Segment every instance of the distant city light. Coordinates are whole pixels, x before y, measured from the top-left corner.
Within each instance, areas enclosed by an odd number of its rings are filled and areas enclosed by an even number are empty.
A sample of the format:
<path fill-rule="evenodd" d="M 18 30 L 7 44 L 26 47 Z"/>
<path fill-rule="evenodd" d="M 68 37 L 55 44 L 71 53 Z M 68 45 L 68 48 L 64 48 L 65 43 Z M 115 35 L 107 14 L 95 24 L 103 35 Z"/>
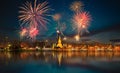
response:
<path fill-rule="evenodd" d="M 66 36 L 65 38 L 64 36 L 63 40 L 67 40 Z"/>
<path fill-rule="evenodd" d="M 79 41 L 80 40 L 80 36 L 78 35 L 77 35 L 74 37 L 76 41 Z"/>

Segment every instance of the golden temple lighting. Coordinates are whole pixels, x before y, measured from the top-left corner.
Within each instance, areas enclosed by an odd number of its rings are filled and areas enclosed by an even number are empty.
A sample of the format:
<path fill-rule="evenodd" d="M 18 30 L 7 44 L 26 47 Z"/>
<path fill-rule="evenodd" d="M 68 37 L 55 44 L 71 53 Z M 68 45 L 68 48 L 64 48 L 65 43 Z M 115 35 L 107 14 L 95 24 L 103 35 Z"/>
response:
<path fill-rule="evenodd" d="M 63 48 L 62 43 L 60 35 L 58 39 L 57 47 L 62 48 L 62 46 Z"/>

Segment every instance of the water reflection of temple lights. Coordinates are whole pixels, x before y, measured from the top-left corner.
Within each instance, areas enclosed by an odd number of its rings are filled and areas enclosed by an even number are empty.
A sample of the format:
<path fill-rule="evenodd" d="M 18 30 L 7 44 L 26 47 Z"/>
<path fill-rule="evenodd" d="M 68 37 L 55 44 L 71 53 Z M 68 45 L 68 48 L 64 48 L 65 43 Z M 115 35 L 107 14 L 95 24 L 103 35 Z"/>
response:
<path fill-rule="evenodd" d="M 58 64 L 61 65 L 62 57 L 62 53 L 58 54 Z"/>

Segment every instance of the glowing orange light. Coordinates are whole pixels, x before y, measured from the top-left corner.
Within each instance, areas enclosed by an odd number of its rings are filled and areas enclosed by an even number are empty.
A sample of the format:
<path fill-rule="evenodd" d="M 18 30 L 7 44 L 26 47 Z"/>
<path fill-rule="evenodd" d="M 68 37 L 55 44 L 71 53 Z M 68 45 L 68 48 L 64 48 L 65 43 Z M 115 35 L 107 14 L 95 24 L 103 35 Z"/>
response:
<path fill-rule="evenodd" d="M 78 35 L 77 35 L 74 37 L 76 41 L 79 41 L 80 40 L 80 36 Z"/>

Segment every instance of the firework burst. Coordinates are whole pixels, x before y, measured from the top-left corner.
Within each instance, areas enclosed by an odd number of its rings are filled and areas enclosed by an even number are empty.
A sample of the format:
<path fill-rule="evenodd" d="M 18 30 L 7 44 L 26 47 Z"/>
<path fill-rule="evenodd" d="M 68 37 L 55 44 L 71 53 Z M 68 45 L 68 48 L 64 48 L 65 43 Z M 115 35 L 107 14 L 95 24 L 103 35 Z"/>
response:
<path fill-rule="evenodd" d="M 34 38 L 38 35 L 39 31 L 38 29 L 34 27 L 30 27 L 29 32 L 29 37 L 32 39 L 36 39 Z"/>
<path fill-rule="evenodd" d="M 61 15 L 60 14 L 56 14 L 52 16 L 55 21 L 59 21 L 61 17 Z"/>
<path fill-rule="evenodd" d="M 22 28 L 20 32 L 20 36 L 22 37 L 26 36 L 27 32 L 28 32 L 26 28 Z"/>
<path fill-rule="evenodd" d="M 48 19 L 44 17 L 48 15 L 49 14 L 47 14 L 50 9 L 48 5 L 48 2 L 39 3 L 37 6 L 37 2 L 36 4 L 37 0 L 35 0 L 34 5 L 33 7 L 32 3 L 28 2 L 27 2 L 22 6 L 24 7 L 19 7 L 22 9 L 19 11 L 20 15 L 19 17 L 20 21 L 22 21 L 23 24 L 35 25 L 37 28 L 38 24 L 39 24 L 43 26 L 47 23 Z"/>
<path fill-rule="evenodd" d="M 48 22 L 50 20 L 45 17 L 50 15 L 48 15 L 48 12 L 50 9 L 48 5 L 48 2 L 44 1 L 46 2 L 40 3 L 37 4 L 37 0 L 35 0 L 33 5 L 31 2 L 26 2 L 25 5 L 24 3 L 22 7 L 19 8 L 22 9 L 18 12 L 20 13 L 19 19 L 22 23 L 21 27 L 22 25 L 24 27 L 31 28 L 27 31 L 29 31 L 29 36 L 32 38 L 37 36 L 38 34 L 38 27 L 42 25 L 42 26 L 46 28 L 45 26 L 46 22 L 47 24 Z M 22 36 L 23 31 L 26 31 L 24 30 L 20 31 L 22 32 L 21 34 Z M 33 29 L 35 30 L 32 30 Z"/>
<path fill-rule="evenodd" d="M 73 2 L 70 6 L 70 9 L 75 12 L 77 12 L 81 10 L 84 5 L 81 1 L 77 1 Z"/>
<path fill-rule="evenodd" d="M 88 30 L 87 29 L 88 25 L 89 26 L 91 19 L 91 17 L 89 13 L 87 12 L 81 12 L 77 13 L 74 15 L 72 21 L 73 19 L 74 24 L 78 31 L 78 35 L 79 33 L 80 32 L 84 29 Z"/>

